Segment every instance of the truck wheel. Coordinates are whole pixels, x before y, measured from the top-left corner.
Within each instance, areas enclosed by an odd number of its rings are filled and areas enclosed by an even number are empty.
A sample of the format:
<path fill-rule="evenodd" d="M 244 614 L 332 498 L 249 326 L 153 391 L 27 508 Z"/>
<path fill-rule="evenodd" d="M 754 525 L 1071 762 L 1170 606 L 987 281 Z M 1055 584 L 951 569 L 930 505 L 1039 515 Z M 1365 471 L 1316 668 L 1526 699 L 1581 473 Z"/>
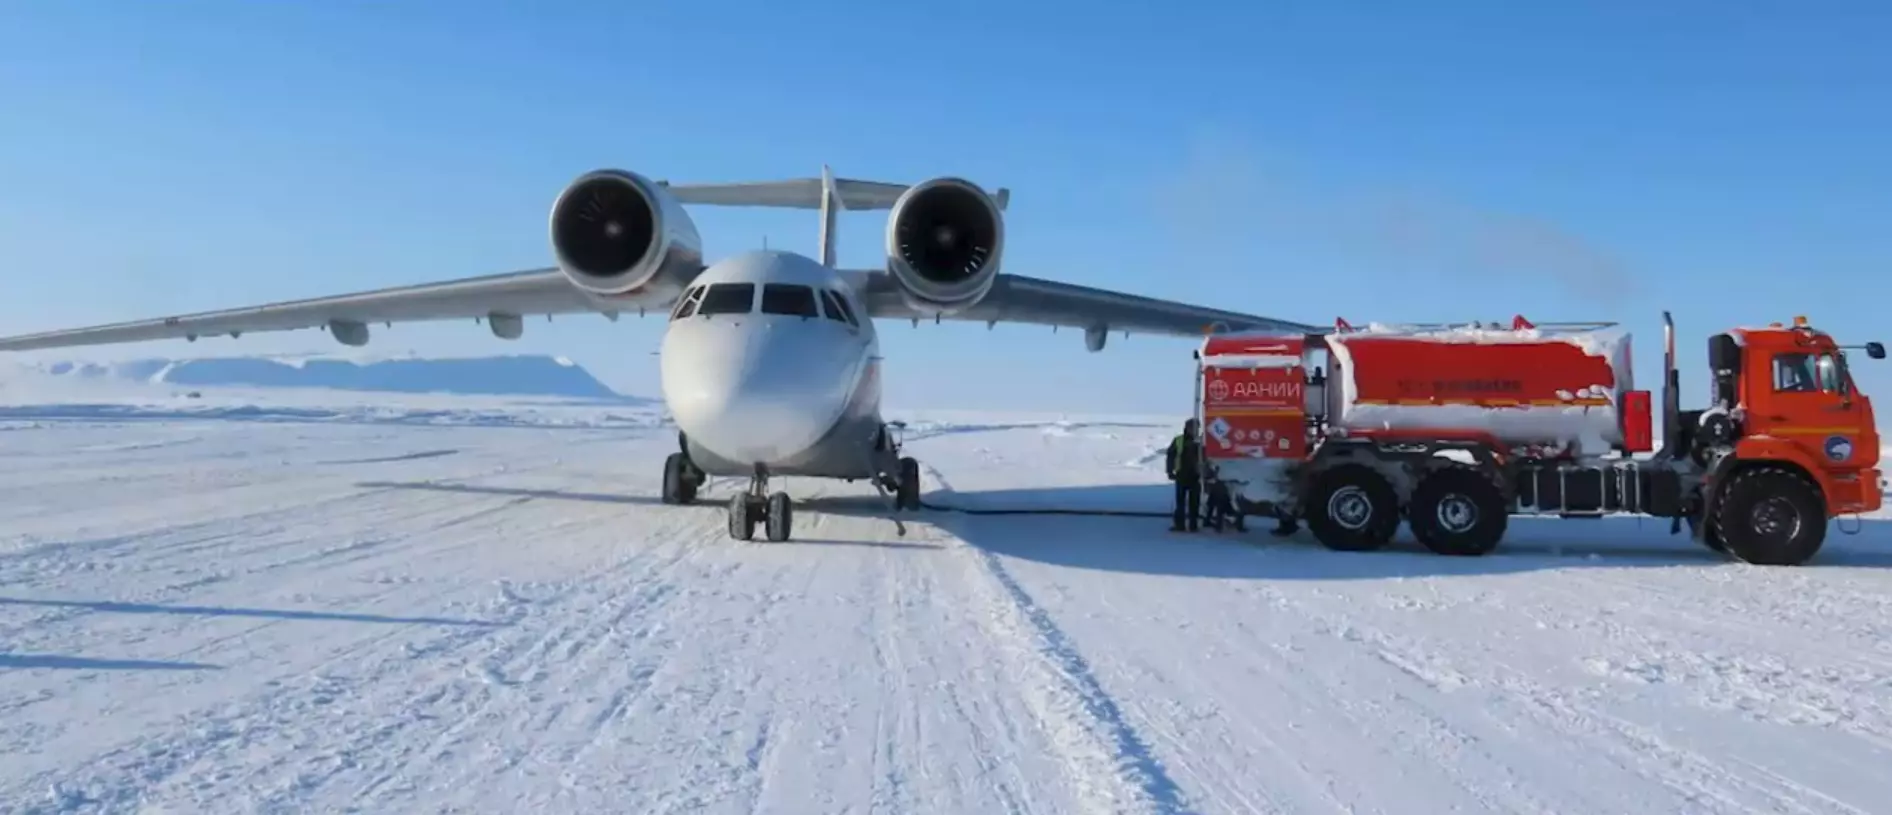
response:
<path fill-rule="evenodd" d="M 1391 541 L 1397 531 L 1400 519 L 1396 494 L 1386 479 L 1372 469 L 1359 465 L 1342 465 L 1318 476 L 1306 506 L 1306 523 L 1316 539 L 1328 548 L 1340 551 L 1368 551 L 1383 548 Z"/>
<path fill-rule="evenodd" d="M 1424 478 L 1415 489 L 1408 510 L 1408 523 L 1414 535 L 1424 546 L 1437 554 L 1459 556 L 1481 556 L 1497 548 L 1508 527 L 1508 513 L 1502 493 L 1494 483 L 1477 471 L 1459 466 L 1436 471 Z"/>
<path fill-rule="evenodd" d="M 1812 558 L 1823 544 L 1828 524 L 1824 503 L 1815 485 L 1799 474 L 1776 466 L 1763 466 L 1738 471 L 1727 483 L 1717 509 L 1715 523 L 1728 552 L 1745 562 L 1758 565 L 1798 565 Z"/>

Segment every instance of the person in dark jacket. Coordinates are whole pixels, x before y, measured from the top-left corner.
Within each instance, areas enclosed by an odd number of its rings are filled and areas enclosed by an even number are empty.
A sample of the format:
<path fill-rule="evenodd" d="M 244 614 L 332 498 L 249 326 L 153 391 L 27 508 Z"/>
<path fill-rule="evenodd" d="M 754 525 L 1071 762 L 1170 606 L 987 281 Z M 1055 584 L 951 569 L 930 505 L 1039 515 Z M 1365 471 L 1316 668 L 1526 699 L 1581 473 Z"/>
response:
<path fill-rule="evenodd" d="M 1212 464 L 1205 462 L 1206 478 L 1205 508 L 1204 523 L 1213 531 L 1219 532 L 1227 525 L 1232 526 L 1235 531 L 1242 532 L 1246 531 L 1244 515 L 1235 507 L 1233 496 L 1228 483 L 1221 478 L 1219 468 Z"/>
<path fill-rule="evenodd" d="M 1202 452 L 1197 419 L 1191 418 L 1185 422 L 1182 433 L 1172 440 L 1166 455 L 1166 473 L 1175 484 L 1173 519 L 1171 531 L 1198 531 L 1201 504 Z"/>

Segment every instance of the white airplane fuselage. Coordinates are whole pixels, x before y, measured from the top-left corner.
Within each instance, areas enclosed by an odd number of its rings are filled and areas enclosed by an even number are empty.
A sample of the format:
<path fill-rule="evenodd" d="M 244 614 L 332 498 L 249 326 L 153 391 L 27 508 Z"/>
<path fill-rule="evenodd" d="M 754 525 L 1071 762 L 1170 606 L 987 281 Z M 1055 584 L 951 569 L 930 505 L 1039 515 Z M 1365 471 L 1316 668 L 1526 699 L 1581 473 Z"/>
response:
<path fill-rule="evenodd" d="M 712 476 L 752 475 L 759 463 L 772 474 L 857 479 L 888 471 L 892 463 L 880 414 L 880 359 L 876 332 L 864 303 L 843 274 L 810 258 L 790 252 L 762 250 L 735 255 L 705 268 L 689 285 L 673 311 L 659 349 L 663 396 L 694 465 Z"/>

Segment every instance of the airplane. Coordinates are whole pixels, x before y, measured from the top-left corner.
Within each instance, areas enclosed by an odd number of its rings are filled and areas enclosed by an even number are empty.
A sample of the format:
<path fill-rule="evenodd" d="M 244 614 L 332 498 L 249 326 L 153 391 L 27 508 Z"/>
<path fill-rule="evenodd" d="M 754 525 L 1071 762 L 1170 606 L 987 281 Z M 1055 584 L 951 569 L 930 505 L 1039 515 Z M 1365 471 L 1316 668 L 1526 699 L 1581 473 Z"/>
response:
<path fill-rule="evenodd" d="M 1315 333 L 1315 326 L 1001 272 L 1009 189 L 991 192 L 963 178 L 942 175 L 910 185 L 835 177 L 825 164 L 819 177 L 760 182 L 679 184 L 609 167 L 580 174 L 556 195 L 549 212 L 550 267 L 287 302 L 0 338 L 0 352 L 317 328 L 351 348 L 368 344 L 370 324 L 472 319 L 501 339 L 518 339 L 527 315 L 668 313 L 659 353 L 662 396 L 677 429 L 679 449 L 663 462 L 662 501 L 689 505 L 710 476 L 748 478 L 749 487 L 728 499 L 728 532 L 735 540 L 751 540 L 759 523 L 770 542 L 790 539 L 793 507 L 788 494 L 768 491 L 771 475 L 869 481 L 890 504 L 900 533 L 899 511 L 920 509 L 920 469 L 881 416 L 881 360 L 875 319 L 1002 322 L 1082 329 L 1089 352 L 1101 352 L 1110 331 L 1185 337 L 1220 331 L 1269 330 Z M 794 208 L 820 211 L 818 259 L 787 251 L 754 250 L 705 265 L 703 243 L 685 205 Z M 836 263 L 836 220 L 841 211 L 886 210 L 885 264 L 879 269 L 842 269 Z"/>

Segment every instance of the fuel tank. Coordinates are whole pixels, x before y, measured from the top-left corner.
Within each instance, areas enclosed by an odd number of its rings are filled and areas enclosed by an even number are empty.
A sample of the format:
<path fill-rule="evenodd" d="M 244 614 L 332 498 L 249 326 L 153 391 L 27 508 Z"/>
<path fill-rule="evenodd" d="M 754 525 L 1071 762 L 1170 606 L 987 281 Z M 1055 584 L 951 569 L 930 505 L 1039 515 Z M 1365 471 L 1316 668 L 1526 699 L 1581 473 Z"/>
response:
<path fill-rule="evenodd" d="M 1378 327 L 1323 336 L 1330 367 L 1326 406 L 1328 427 L 1348 431 L 1470 431 L 1487 433 L 1508 444 L 1574 445 L 1580 453 L 1601 453 L 1624 442 L 1623 393 L 1634 389 L 1630 332 L 1613 326 L 1572 329 L 1522 328 L 1506 329 L 1461 328 L 1406 330 Z"/>

